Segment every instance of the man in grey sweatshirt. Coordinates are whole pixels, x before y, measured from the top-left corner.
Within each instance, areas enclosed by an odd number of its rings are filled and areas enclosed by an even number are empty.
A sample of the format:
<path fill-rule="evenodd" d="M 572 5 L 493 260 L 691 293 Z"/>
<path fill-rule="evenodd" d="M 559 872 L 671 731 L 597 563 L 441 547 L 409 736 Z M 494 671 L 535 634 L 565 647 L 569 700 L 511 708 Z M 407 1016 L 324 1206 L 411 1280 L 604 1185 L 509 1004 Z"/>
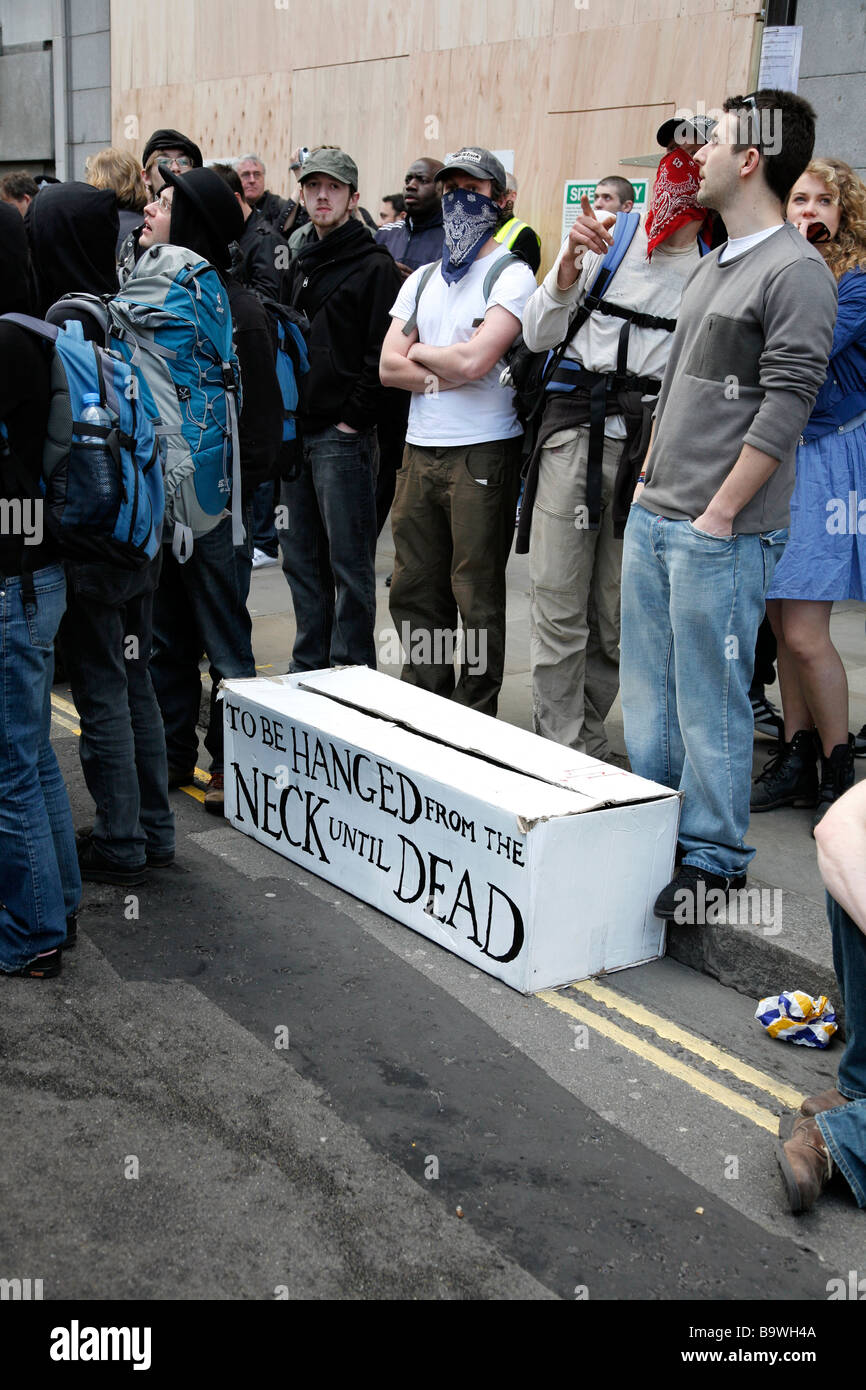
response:
<path fill-rule="evenodd" d="M 730 240 L 702 260 L 686 286 L 657 408 L 654 436 L 625 532 L 622 583 L 622 698 L 626 743 L 635 773 L 683 791 L 678 873 L 655 901 L 656 916 L 696 923 L 695 906 L 705 903 L 708 889 L 738 890 L 755 850 L 746 845 L 754 726 L 749 696 L 756 636 L 772 574 L 787 537 L 796 445 L 826 371 L 836 312 L 836 285 L 822 258 L 783 218 L 783 200 L 812 155 L 815 112 L 795 94 L 766 88 L 750 97 L 731 97 L 710 141 L 694 155 L 703 175 L 698 201 L 723 215 Z"/>

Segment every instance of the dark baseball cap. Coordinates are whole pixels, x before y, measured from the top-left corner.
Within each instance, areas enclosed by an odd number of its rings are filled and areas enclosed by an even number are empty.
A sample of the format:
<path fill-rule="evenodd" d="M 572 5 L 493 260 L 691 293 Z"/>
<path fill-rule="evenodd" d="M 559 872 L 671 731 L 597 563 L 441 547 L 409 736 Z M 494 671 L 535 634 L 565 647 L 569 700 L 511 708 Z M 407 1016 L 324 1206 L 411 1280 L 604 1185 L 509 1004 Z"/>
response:
<path fill-rule="evenodd" d="M 178 131 L 171 129 L 158 129 L 150 136 L 145 146 L 142 158 L 142 164 L 145 169 L 152 155 L 162 150 L 178 149 L 192 160 L 193 166 L 199 168 L 203 167 L 203 158 L 200 148 L 190 139 Z"/>
<path fill-rule="evenodd" d="M 324 174 L 357 190 L 358 186 L 358 169 L 353 159 L 341 149 L 333 148 L 323 148 L 318 150 L 313 150 L 303 164 L 299 176 L 299 181 L 302 185 L 313 174 Z"/>
<path fill-rule="evenodd" d="M 483 180 L 491 180 L 506 188 L 507 174 L 501 161 L 487 149 L 480 147 L 464 147 L 454 153 L 447 156 L 443 167 L 436 176 L 438 182 L 454 172 L 463 172 Z"/>
<path fill-rule="evenodd" d="M 705 115 L 698 114 L 690 117 L 672 117 L 661 125 L 657 132 L 656 138 L 659 145 L 666 149 L 673 139 L 686 140 L 686 135 L 690 130 L 696 137 L 696 141 L 705 144 L 709 141 L 710 136 L 717 123 L 716 120 Z M 688 143 L 696 143 L 689 140 Z"/>

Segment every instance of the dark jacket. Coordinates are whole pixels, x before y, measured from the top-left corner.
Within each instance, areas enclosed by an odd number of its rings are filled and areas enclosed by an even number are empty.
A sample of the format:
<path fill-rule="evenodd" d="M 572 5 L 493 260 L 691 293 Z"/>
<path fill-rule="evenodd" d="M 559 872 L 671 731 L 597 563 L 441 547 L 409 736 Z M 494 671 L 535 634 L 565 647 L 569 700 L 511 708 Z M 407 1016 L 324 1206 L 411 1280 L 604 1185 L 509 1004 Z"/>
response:
<path fill-rule="evenodd" d="M 317 431 L 341 421 L 360 431 L 372 430 L 380 410 L 383 390 L 379 380 L 379 356 L 401 280 L 394 262 L 386 250 L 375 243 L 363 224 L 351 219 L 324 238 L 304 247 L 291 265 L 288 303 L 306 313 L 310 321 L 309 346 L 310 372 L 300 379 L 299 423 L 302 433 Z"/>
<path fill-rule="evenodd" d="M 242 258 L 236 277 L 244 284 L 268 298 L 279 299 L 283 275 L 288 263 L 288 248 L 286 240 L 255 210 L 246 221 L 243 232 L 238 240 Z"/>
<path fill-rule="evenodd" d="M 22 328 L 12 324 L 0 323 L 0 419 L 6 426 L 10 456 L 6 456 L 0 441 L 0 497 L 11 502 L 8 515 L 13 518 L 17 502 L 28 534 L 12 528 L 7 535 L 0 528 L 0 578 L 20 574 L 25 567 L 33 572 L 57 561 L 57 554 L 44 527 L 44 518 L 39 484 L 49 401 L 49 376 L 48 357 L 36 338 Z M 32 538 L 41 544 L 24 543 Z"/>
<path fill-rule="evenodd" d="M 253 292 L 234 280 L 229 280 L 228 292 L 234 330 L 234 342 L 241 372 L 242 404 L 239 421 L 239 429 L 243 498 L 246 502 L 259 484 L 273 475 L 282 439 L 283 405 L 275 367 L 275 333 L 265 310 Z"/>
<path fill-rule="evenodd" d="M 275 228 L 277 228 L 288 210 L 290 205 L 290 200 L 284 199 L 266 189 L 261 197 L 255 204 L 251 204 L 254 210 L 260 213 L 264 219 Z"/>
<path fill-rule="evenodd" d="M 381 227 L 375 234 L 376 242 L 386 247 L 394 260 L 406 265 L 413 270 L 442 258 L 444 247 L 444 229 L 440 205 L 432 215 L 422 222 L 407 215 L 403 221 Z"/>
<path fill-rule="evenodd" d="M 122 251 L 127 238 L 132 232 L 143 227 L 143 213 L 130 209 L 118 208 L 119 231 L 116 246 L 116 254 L 119 262 L 122 258 Z"/>
<path fill-rule="evenodd" d="M 118 235 L 118 213 L 115 195 L 110 189 L 100 190 L 86 184 L 73 182 L 44 187 L 30 205 L 25 220 L 35 272 L 39 313 L 44 315 L 45 310 L 66 292 L 84 291 L 94 294 L 115 294 L 118 288 L 116 250 Z"/>

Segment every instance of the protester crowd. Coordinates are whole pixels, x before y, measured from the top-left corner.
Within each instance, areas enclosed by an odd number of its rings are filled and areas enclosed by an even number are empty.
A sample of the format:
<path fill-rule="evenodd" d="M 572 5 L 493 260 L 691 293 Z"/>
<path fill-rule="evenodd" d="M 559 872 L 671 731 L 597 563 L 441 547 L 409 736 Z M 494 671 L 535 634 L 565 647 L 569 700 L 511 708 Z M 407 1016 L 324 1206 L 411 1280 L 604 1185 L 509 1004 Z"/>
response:
<path fill-rule="evenodd" d="M 529 553 L 533 728 L 541 735 L 603 760 L 610 757 L 604 725 L 619 688 L 631 770 L 683 793 L 676 872 L 654 909 L 671 920 L 681 892 L 746 885 L 749 813 L 791 804 L 814 809 L 823 866 L 838 892 L 830 913 L 850 1031 L 838 1089 L 808 1101 L 780 1155 L 794 1210 L 812 1205 L 836 1163 L 866 1206 L 865 890 L 831 862 L 866 733 L 849 734 L 847 684 L 828 626 L 833 601 L 866 598 L 858 498 L 866 496 L 866 186 L 842 160 L 814 157 L 815 113 L 796 95 L 771 89 L 726 101 L 722 120 L 666 121 L 657 134 L 663 152 L 644 223 L 627 179 L 601 177 L 540 285 L 541 239 L 514 211 L 518 183 L 489 149 L 468 144 L 442 162 L 424 155 L 408 166 L 402 193 L 382 195 L 377 222 L 360 205 L 360 172 L 348 152 L 329 145 L 293 153 L 294 199 L 270 191 L 258 155 L 206 167 L 200 146 L 176 129 L 155 130 L 138 160 L 112 148 L 88 159 L 86 182 L 38 183 L 22 172 L 0 180 L 0 312 L 0 391 L 0 477 L 6 517 L 47 514 L 39 534 L 5 526 L 0 537 L 0 973 L 51 979 L 75 940 L 82 879 L 131 887 L 175 859 L 171 789 L 194 780 L 202 656 L 213 681 L 255 674 L 248 600 L 252 568 L 281 560 L 297 622 L 291 670 L 375 663 L 375 542 L 390 511 L 395 553 L 389 606 L 406 651 L 403 680 L 494 716 L 506 662 L 505 575 L 520 497 L 516 550 Z M 55 651 L 68 676 L 81 723 L 81 762 L 95 818 L 76 835 L 49 733 Z M 155 512 L 120 541 L 93 497 L 76 490 L 81 466 L 127 468 Z M 207 811 L 223 812 L 222 720 L 209 720 Z M 755 727 L 779 733 L 777 748 L 754 787 L 750 786 Z M 783 716 L 767 704 L 776 643 Z M 71 362 L 95 373 L 96 392 L 82 392 Z M 437 638 L 460 624 L 463 659 Z M 127 414 L 110 383 L 125 371 Z M 62 487 L 45 475 L 49 456 L 64 470 Z M 853 793 L 851 817 L 861 837 L 866 823 Z"/>

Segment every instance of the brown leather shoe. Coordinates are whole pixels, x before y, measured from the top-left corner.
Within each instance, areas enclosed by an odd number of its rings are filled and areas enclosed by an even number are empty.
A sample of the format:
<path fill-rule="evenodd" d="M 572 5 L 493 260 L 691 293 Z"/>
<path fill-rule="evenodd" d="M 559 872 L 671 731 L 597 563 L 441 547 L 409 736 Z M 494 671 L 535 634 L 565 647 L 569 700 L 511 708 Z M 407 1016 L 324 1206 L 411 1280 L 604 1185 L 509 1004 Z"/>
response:
<path fill-rule="evenodd" d="M 831 1088 L 814 1096 L 804 1099 L 799 1110 L 802 1115 L 811 1117 L 824 1111 L 850 1103 L 848 1099 L 835 1088 Z"/>
<path fill-rule="evenodd" d="M 795 1121 L 791 1138 L 785 1143 L 776 1143 L 776 1154 L 786 1186 L 791 1211 L 796 1215 L 810 1210 L 827 1185 L 833 1172 L 834 1165 L 816 1120 L 810 1116 L 801 1116 Z"/>
<path fill-rule="evenodd" d="M 211 814 L 224 816 L 224 773 L 212 773 L 204 798 L 204 809 Z"/>

